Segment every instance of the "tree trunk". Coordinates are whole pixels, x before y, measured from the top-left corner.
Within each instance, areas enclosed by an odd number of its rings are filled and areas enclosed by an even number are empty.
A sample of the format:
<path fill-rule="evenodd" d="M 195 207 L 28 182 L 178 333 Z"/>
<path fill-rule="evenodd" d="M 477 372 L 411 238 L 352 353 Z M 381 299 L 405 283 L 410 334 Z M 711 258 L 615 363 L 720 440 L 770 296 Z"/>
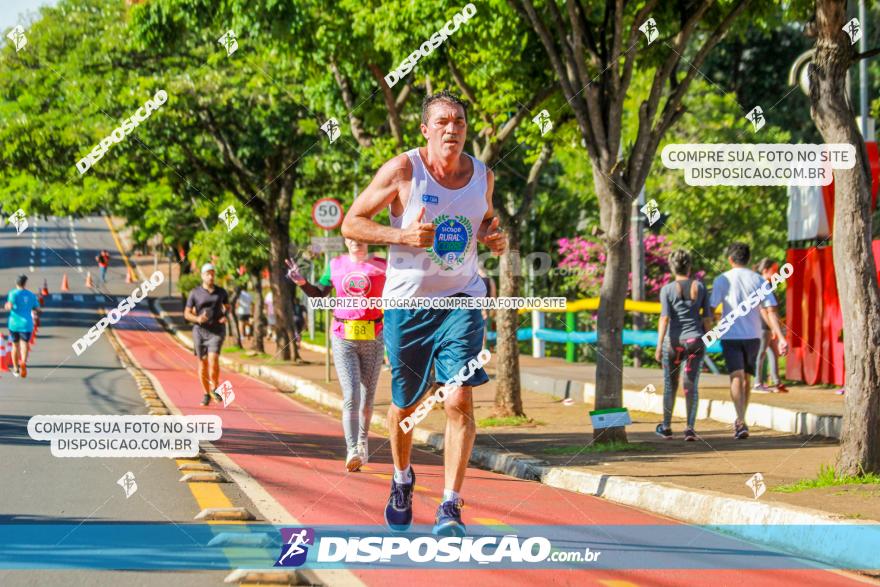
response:
<path fill-rule="evenodd" d="M 254 327 L 254 350 L 260 353 L 265 353 L 264 339 L 266 331 L 266 322 L 264 306 L 264 301 L 262 289 L 262 278 L 259 269 L 254 272 L 255 295 L 256 299 L 254 305 L 253 321 Z"/>
<path fill-rule="evenodd" d="M 870 175 L 864 142 L 855 124 L 854 115 L 845 90 L 846 73 L 852 63 L 853 47 L 848 36 L 842 29 L 846 20 L 846 0 L 816 0 L 816 52 L 810 70 L 811 115 L 826 143 L 847 143 L 856 146 L 856 165 L 850 170 L 834 170 L 834 193 L 833 253 L 839 298 L 847 302 L 841 305 L 844 329 L 846 394 L 841 446 L 837 464 L 837 474 L 880 473 L 880 344 L 880 294 L 871 246 Z"/>
<path fill-rule="evenodd" d="M 240 296 L 242 290 L 241 286 L 237 286 L 230 300 L 231 311 L 230 314 L 231 319 L 229 322 L 230 335 L 234 337 L 238 348 L 244 349 L 242 338 L 240 325 L 238 320 L 237 307 L 237 302 Z"/>
<path fill-rule="evenodd" d="M 596 391 L 595 410 L 622 407 L 623 351 L 622 335 L 625 315 L 623 302 L 627 295 L 630 260 L 630 208 L 632 199 L 626 194 L 594 164 L 593 171 L 594 181 L 602 212 L 600 219 L 606 253 L 606 266 L 600 293 L 600 303 L 597 322 L 598 338 L 595 385 Z M 594 430 L 594 440 L 606 442 L 614 440 L 626 442 L 626 432 L 624 426 Z"/>
<path fill-rule="evenodd" d="M 285 276 L 286 272 L 285 262 L 290 241 L 287 227 L 287 223 L 280 223 L 274 219 L 268 225 L 269 241 L 269 250 L 270 283 L 273 292 L 274 308 L 276 319 L 276 336 L 277 347 L 283 360 L 292 360 L 291 348 L 293 348 L 293 361 L 300 361 L 299 353 L 295 340 L 293 320 L 293 308 L 292 301 L 295 293 L 294 286 Z"/>
<path fill-rule="evenodd" d="M 524 416 L 520 388 L 519 349 L 516 334 L 521 320 L 516 309 L 505 309 L 495 311 L 496 333 L 496 391 L 493 414 L 499 417 Z M 508 238 L 508 250 L 501 256 L 499 264 L 499 297 L 517 297 L 521 289 L 520 232 L 518 225 L 514 222 L 506 227 Z"/>

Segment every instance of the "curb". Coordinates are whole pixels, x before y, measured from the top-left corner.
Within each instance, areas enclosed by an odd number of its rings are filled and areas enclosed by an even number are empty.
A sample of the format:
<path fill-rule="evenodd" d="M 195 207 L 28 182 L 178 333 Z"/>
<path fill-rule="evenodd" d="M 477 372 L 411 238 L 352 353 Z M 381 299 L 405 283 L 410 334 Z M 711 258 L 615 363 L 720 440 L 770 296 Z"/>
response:
<path fill-rule="evenodd" d="M 802 412 L 782 407 L 750 402 L 745 422 L 750 426 L 758 426 L 777 431 L 810 436 L 821 436 L 840 439 L 843 417 L 834 415 L 821 415 L 808 412 Z M 732 401 L 701 398 L 698 402 L 697 419 L 710 419 L 724 423 L 733 424 L 736 419 L 736 410 Z M 663 414 L 662 392 L 651 394 L 638 390 L 623 388 L 623 403 L 628 409 Z M 595 400 L 595 384 L 586 381 L 583 386 L 583 401 L 589 403 Z M 672 415 L 686 419 L 686 407 L 683 402 L 677 402 Z"/>
<path fill-rule="evenodd" d="M 505 452 L 477 445 L 473 449 L 470 460 L 472 464 L 503 474 L 526 480 L 538 481 L 552 487 L 594 496 L 668 517 L 689 524 L 707 526 L 733 526 L 723 529 L 724 533 L 790 553 L 822 561 L 840 568 L 864 566 L 864 561 L 853 554 L 860 550 L 821 528 L 830 525 L 859 525 L 880 530 L 880 522 L 851 520 L 815 509 L 775 504 L 704 490 L 692 489 L 669 483 L 657 483 L 629 477 L 608 475 L 598 471 L 548 466 L 545 461 L 519 453 Z M 221 362 L 239 372 L 266 380 L 282 390 L 294 392 L 308 399 L 337 410 L 342 410 L 342 399 L 312 382 L 267 366 L 244 364 L 221 356 Z M 412 432 L 415 441 L 442 451 L 444 444 L 444 434 L 416 428 Z M 188 348 L 192 348 L 192 340 L 172 325 L 158 300 L 151 299 L 164 325 Z M 386 424 L 384 416 L 374 414 L 370 425 L 384 428 Z"/>

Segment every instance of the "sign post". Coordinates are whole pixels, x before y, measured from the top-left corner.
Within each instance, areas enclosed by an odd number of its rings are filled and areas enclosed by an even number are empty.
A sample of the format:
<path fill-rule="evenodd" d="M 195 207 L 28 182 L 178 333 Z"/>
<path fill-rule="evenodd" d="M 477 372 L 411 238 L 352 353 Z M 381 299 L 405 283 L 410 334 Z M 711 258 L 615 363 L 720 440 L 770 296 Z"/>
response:
<path fill-rule="evenodd" d="M 325 255 L 325 267 L 329 267 L 330 259 L 330 253 L 332 245 L 329 232 L 341 226 L 344 214 L 342 204 L 334 198 L 321 198 L 315 202 L 312 211 L 312 218 L 316 226 L 324 231 L 324 241 L 319 245 Z M 330 311 L 326 309 L 324 313 L 325 321 L 325 382 L 331 382 L 330 355 L 330 339 L 332 335 L 331 326 Z"/>

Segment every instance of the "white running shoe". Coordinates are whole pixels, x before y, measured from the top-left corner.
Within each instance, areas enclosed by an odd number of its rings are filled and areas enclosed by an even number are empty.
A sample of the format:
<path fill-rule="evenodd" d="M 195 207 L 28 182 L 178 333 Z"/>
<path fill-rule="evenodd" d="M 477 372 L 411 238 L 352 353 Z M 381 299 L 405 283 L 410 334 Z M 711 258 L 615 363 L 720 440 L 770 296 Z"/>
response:
<path fill-rule="evenodd" d="M 360 442 L 357 447 L 357 451 L 361 459 L 363 465 L 367 464 L 369 459 L 368 440 L 363 440 L 365 441 Z"/>
<path fill-rule="evenodd" d="M 354 472 L 359 471 L 362 465 L 362 459 L 357 449 L 352 449 L 354 450 L 349 450 L 348 455 L 346 461 L 346 467 L 349 472 Z"/>

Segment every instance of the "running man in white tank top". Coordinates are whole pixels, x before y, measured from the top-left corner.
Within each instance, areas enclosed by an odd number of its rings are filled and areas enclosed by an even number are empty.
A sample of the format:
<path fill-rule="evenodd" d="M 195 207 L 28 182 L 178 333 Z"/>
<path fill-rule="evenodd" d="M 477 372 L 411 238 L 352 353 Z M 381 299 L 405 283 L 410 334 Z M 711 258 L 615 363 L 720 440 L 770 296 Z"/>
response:
<path fill-rule="evenodd" d="M 477 243 L 483 243 L 497 256 L 507 248 L 507 236 L 501 232 L 491 203 L 495 175 L 480 162 L 463 152 L 467 131 L 466 106 L 457 96 L 446 91 L 424 98 L 421 129 L 428 145 L 396 156 L 382 166 L 366 190 L 355 200 L 341 227 L 344 236 L 367 244 L 390 245 L 384 297 L 407 298 L 413 297 L 486 296 L 485 285 L 478 275 Z M 445 490 L 435 521 L 434 534 L 464 536 L 459 495 L 475 437 L 471 388 L 489 381 L 484 369 L 467 366 L 481 351 L 485 323 L 479 310 L 385 310 L 385 343 L 392 369 L 392 404 L 387 418 L 395 470 L 384 518 L 392 530 L 405 531 L 412 523 L 412 494 L 416 476 L 410 465 L 412 434 L 403 431 L 400 424 L 415 411 L 425 395 L 463 370 L 469 374 L 463 387 L 448 394 L 443 404 L 448 419 L 445 438 Z M 391 218 L 391 226 L 379 224 L 372 219 L 387 207 Z"/>

